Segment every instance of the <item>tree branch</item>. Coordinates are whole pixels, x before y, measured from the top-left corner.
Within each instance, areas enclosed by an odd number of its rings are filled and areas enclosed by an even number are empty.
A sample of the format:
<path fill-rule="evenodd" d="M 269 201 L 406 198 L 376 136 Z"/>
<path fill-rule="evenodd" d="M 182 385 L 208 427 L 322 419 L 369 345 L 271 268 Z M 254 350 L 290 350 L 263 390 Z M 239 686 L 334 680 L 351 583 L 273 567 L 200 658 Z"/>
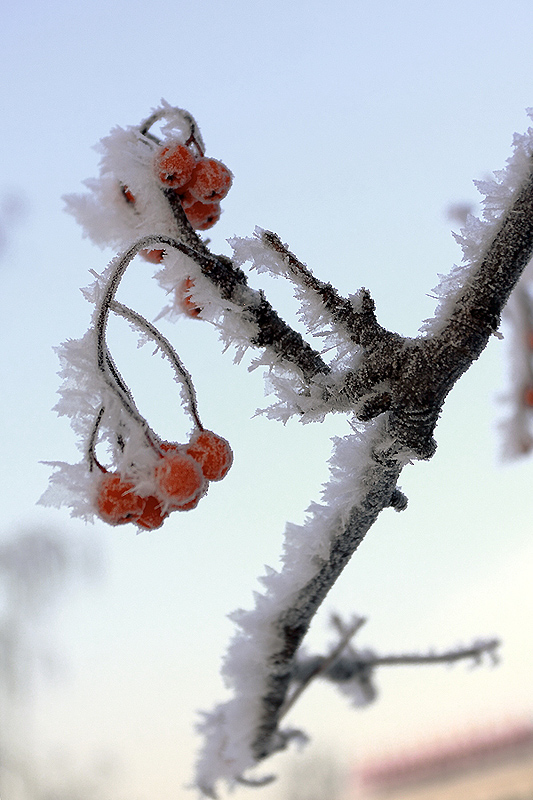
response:
<path fill-rule="evenodd" d="M 379 423 L 371 431 L 365 470 L 360 480 L 362 495 L 343 520 L 335 519 L 327 557 L 309 558 L 316 565 L 313 574 L 288 597 L 284 608 L 280 609 L 272 595 L 268 594 L 261 600 L 261 625 L 268 627 L 271 643 L 264 655 L 268 664 L 268 674 L 262 680 L 256 714 L 257 721 L 250 750 L 251 759 L 246 766 L 259 762 L 286 745 L 286 739 L 278 727 L 294 671 L 296 654 L 315 612 L 381 511 L 395 503 L 397 481 L 403 465 L 413 458 L 430 458 L 436 447 L 432 435 L 445 398 L 456 381 L 478 357 L 498 325 L 503 306 L 533 251 L 533 179 L 530 173 L 513 200 L 477 263 L 473 264 L 469 281 L 458 292 L 448 318 L 439 331 L 415 340 L 404 338 L 378 327 L 372 313 L 358 320 L 357 336 L 364 345 L 360 368 L 345 376 L 344 393 L 359 417 L 365 418 L 380 414 Z M 300 268 L 272 234 L 266 234 L 267 241 L 291 261 L 291 270 Z M 333 293 L 328 300 L 332 313 L 340 315 L 343 304 Z M 241 615 L 237 621 L 246 630 L 248 621 L 257 611 Z M 388 413 L 383 414 L 384 397 L 390 397 Z M 318 282 L 312 290 L 320 292 L 323 288 Z M 239 683 L 235 681 L 236 698 L 239 694 Z M 373 402 L 376 407 L 373 412 L 368 411 Z M 350 315 L 349 324 L 353 324 L 354 315 Z M 286 563 L 282 573 L 290 571 Z"/>
<path fill-rule="evenodd" d="M 477 359 L 498 326 L 502 309 L 533 251 L 533 131 L 515 139 L 516 155 L 488 203 L 486 218 L 464 241 L 471 258 L 459 277 L 455 275 L 441 311 L 424 335 L 412 340 L 384 328 L 378 323 L 372 298 L 365 288 L 347 299 L 311 273 L 273 232 L 263 232 L 254 240 L 234 240 L 235 259 L 213 254 L 189 223 L 181 201 L 186 195 L 152 180 L 156 147 L 169 140 L 189 148 L 196 159 L 206 151 L 196 122 L 188 112 L 164 104 L 136 128 L 112 133 L 100 183 L 92 182 L 96 203 L 73 201 L 73 209 L 101 245 L 103 234 L 99 227 L 98 204 L 107 202 L 109 180 L 130 193 L 117 190 L 115 213 L 119 231 L 111 241 L 121 241 L 126 252 L 110 265 L 105 287 L 98 280 L 91 297 L 98 305 L 88 342 L 96 342 L 96 385 L 112 395 L 150 441 L 152 434 L 106 348 L 105 332 L 110 309 L 126 317 L 158 342 L 169 356 L 173 348 L 149 323 L 114 299 L 125 267 L 140 250 L 156 246 L 176 250 L 192 261 L 215 290 L 210 294 L 229 339 L 240 323 L 246 343 L 263 349 L 271 370 L 286 366 L 289 377 L 279 381 L 281 400 L 289 410 L 319 416 L 336 410 L 355 414 L 354 435 L 335 442 L 331 481 L 324 490 L 324 505 L 314 504 L 304 526 L 288 526 L 281 572 L 268 571 L 263 580 L 267 592 L 257 596 L 255 609 L 234 616 L 239 628 L 223 668 L 235 697 L 204 718 L 205 747 L 198 766 L 197 785 L 212 797 L 218 780 L 250 782 L 243 773 L 299 735 L 296 730 L 280 730 L 280 721 L 294 700 L 287 699 L 298 674 L 298 649 L 320 605 L 383 508 L 404 509 L 407 501 L 396 484 L 403 467 L 413 459 L 429 459 L 437 447 L 432 435 L 446 396 L 462 373 Z M 305 339 L 278 316 L 262 292 L 251 289 L 240 265 L 249 259 L 260 269 L 272 269 L 297 284 L 312 333 L 320 326 L 331 328 L 338 355 L 329 365 Z M 352 633 L 337 621 L 342 640 L 337 653 L 316 663 L 312 673 L 327 676 L 384 665 L 455 660 L 494 652 L 496 641 L 436 656 L 387 656 L 364 661 L 347 643 Z M 84 377 L 78 362 L 81 345 L 64 347 L 67 382 L 65 394 L 70 391 L 69 376 Z M 104 403 L 97 396 L 88 404 L 98 416 L 84 423 L 93 452 Z M 183 265 L 169 259 L 158 279 L 174 290 Z M 163 142 L 149 130 L 164 118 Z M 113 163 L 113 153 L 132 153 L 131 163 L 125 158 Z M 144 221 L 140 209 L 150 207 L 155 211 Z M 129 236 L 150 233 L 131 246 Z M 152 235 L 152 221 L 157 218 L 157 233 Z M 101 227 L 110 235 L 107 218 Z"/>

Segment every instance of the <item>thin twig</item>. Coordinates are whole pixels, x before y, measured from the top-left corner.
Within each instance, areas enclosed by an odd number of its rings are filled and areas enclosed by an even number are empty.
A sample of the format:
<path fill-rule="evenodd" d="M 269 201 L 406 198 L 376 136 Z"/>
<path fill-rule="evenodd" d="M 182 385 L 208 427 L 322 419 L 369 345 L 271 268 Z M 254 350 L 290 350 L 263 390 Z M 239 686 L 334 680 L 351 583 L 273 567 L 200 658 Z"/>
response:
<path fill-rule="evenodd" d="M 485 642 L 481 642 L 465 648 L 458 648 L 440 653 L 390 655 L 369 658 L 366 663 L 372 666 L 388 666 L 422 664 L 451 663 L 469 658 L 478 659 L 484 654 L 488 654 L 495 660 L 495 652 L 502 642 L 499 639 L 495 638 Z"/>
<path fill-rule="evenodd" d="M 296 702 L 311 682 L 322 674 L 326 672 L 331 665 L 337 660 L 352 638 L 366 622 L 366 618 L 357 618 L 353 624 L 346 629 L 338 643 L 328 656 L 326 656 L 321 664 L 300 683 L 297 688 L 286 701 L 279 713 L 279 721 L 284 717 Z"/>
<path fill-rule="evenodd" d="M 205 429 L 200 419 L 198 410 L 196 394 L 191 376 L 179 358 L 176 352 L 166 337 L 153 325 L 141 315 L 130 308 L 122 304 L 115 300 L 112 300 L 109 306 L 111 310 L 136 325 L 142 332 L 147 334 L 156 342 L 158 346 L 170 362 L 173 369 L 180 380 L 187 390 L 188 408 L 196 426 L 200 431 Z"/>

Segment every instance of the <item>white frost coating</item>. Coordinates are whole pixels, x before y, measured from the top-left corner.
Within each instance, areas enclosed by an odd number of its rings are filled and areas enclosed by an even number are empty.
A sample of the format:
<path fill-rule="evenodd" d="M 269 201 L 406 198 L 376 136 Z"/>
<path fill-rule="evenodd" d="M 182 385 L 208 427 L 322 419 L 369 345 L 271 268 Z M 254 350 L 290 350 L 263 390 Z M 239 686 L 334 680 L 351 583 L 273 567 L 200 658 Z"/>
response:
<path fill-rule="evenodd" d="M 232 699 L 215 707 L 212 712 L 204 715 L 198 730 L 205 736 L 205 743 L 197 765 L 196 785 L 208 794 L 212 794 L 218 781 L 223 780 L 231 784 L 247 770 L 256 765 L 250 746 L 254 740 L 260 718 L 260 700 L 265 691 L 265 681 L 273 669 L 270 658 L 280 646 L 275 624 L 281 612 L 292 606 L 299 592 L 317 572 L 329 557 L 332 540 L 344 529 L 352 510 L 361 503 L 366 494 L 365 476 L 371 464 L 371 453 L 377 445 L 385 443 L 384 423 L 379 419 L 365 425 L 355 422 L 353 435 L 335 439 L 331 460 L 331 480 L 323 487 L 323 503 L 313 503 L 308 510 L 308 518 L 303 525 L 288 524 L 285 533 L 281 572 L 266 566 L 266 574 L 260 578 L 265 593 L 254 593 L 255 608 L 249 611 L 239 610 L 230 616 L 239 628 L 230 644 L 222 671 L 226 684 L 235 691 Z"/>
<path fill-rule="evenodd" d="M 103 455 L 99 457 L 106 469 L 118 472 L 134 484 L 136 494 L 144 498 L 154 493 L 155 487 L 153 478 L 157 455 L 147 441 L 143 419 L 130 395 L 127 401 L 141 422 L 135 420 L 125 410 L 114 389 L 110 388 L 97 362 L 97 336 L 95 324 L 106 283 L 116 267 L 118 259 L 114 259 L 100 276 L 95 274 L 95 281 L 82 291 L 87 300 L 95 304 L 91 327 L 81 339 L 67 341 L 56 349 L 61 364 L 60 375 L 63 381 L 59 390 L 60 398 L 54 409 L 58 414 L 70 417 L 71 425 L 78 438 L 77 446 L 83 455 L 82 461 L 73 465 L 62 462 L 47 462 L 56 470 L 50 479 L 50 485 L 40 499 L 40 504 L 58 507 L 65 505 L 71 509 L 71 515 L 89 521 L 94 519 L 95 499 L 102 475 L 97 466 L 90 470 L 89 445 L 94 432 L 95 421 L 101 408 L 105 408 L 95 442 Z M 180 387 L 183 406 L 187 405 L 188 397 L 183 383 L 175 377 Z M 122 445 L 118 445 L 117 435 L 121 435 Z"/>
<path fill-rule="evenodd" d="M 65 196 L 66 210 L 74 216 L 87 236 L 98 246 L 119 249 L 146 235 L 157 234 L 170 234 L 174 230 L 171 209 L 159 187 L 153 164 L 156 147 L 152 142 L 140 136 L 138 130 L 131 128 L 125 130 L 117 127 L 100 142 L 97 149 L 103 154 L 100 164 L 100 178 L 85 181 L 89 194 Z M 121 188 L 126 186 L 135 199 L 134 203 L 128 202 Z"/>
<path fill-rule="evenodd" d="M 233 261 L 237 266 L 241 267 L 248 262 L 252 262 L 252 267 L 260 274 L 265 272 L 277 277 L 281 276 L 291 278 L 290 271 L 286 260 L 282 255 L 266 245 L 261 239 L 261 237 L 265 231 L 256 225 L 253 236 L 244 238 L 238 237 L 234 237 L 228 240 L 229 243 L 233 250 Z"/>
<path fill-rule="evenodd" d="M 513 141 L 514 151 L 503 170 L 495 171 L 493 180 L 473 182 L 484 197 L 482 201 L 484 208 L 481 220 L 469 214 L 465 227 L 461 229 L 460 234 L 453 235 L 463 249 L 463 264 L 454 267 L 450 274 L 444 276 L 439 275 L 440 282 L 433 290 L 439 301 L 434 317 L 425 321 L 420 330 L 426 335 L 437 335 L 449 318 L 455 306 L 458 294 L 467 286 L 498 229 L 500 219 L 511 204 L 517 191 L 521 188 L 531 171 L 531 159 L 533 152 L 533 128 L 529 127 L 524 134 L 514 134 Z M 533 108 L 528 108 L 527 112 L 529 117 L 533 119 Z"/>
<path fill-rule="evenodd" d="M 265 376 L 266 394 L 274 394 L 279 398 L 277 402 L 258 412 L 284 423 L 294 415 L 298 415 L 301 423 L 323 421 L 326 414 L 333 410 L 342 411 L 349 410 L 345 400 L 335 387 L 343 387 L 343 377 L 346 370 L 356 370 L 360 362 L 362 351 L 351 339 L 345 328 L 335 322 L 321 299 L 313 289 L 306 284 L 304 277 L 289 267 L 288 259 L 267 245 L 261 238 L 264 231 L 257 226 L 253 237 L 244 238 L 236 237 L 228 240 L 233 250 L 233 262 L 241 267 L 248 263 L 259 273 L 267 272 L 276 277 L 283 277 L 294 283 L 294 295 L 300 304 L 298 316 L 312 335 L 321 338 L 321 354 L 334 351 L 329 363 L 331 371 L 328 375 L 317 375 L 309 388 L 293 368 L 286 368 L 280 360 L 267 353 L 254 360 L 251 368 L 266 365 L 270 367 Z M 349 297 L 356 308 L 361 300 L 357 294 Z M 324 403 L 324 387 L 328 388 L 329 403 Z"/>
<path fill-rule="evenodd" d="M 90 193 L 80 195 L 76 194 L 65 196 L 66 210 L 74 216 L 87 236 L 98 246 L 122 249 L 143 236 L 157 234 L 175 235 L 175 224 L 170 207 L 161 190 L 154 166 L 154 158 L 159 146 L 148 137 L 141 135 L 138 125 L 125 128 L 117 127 L 94 148 L 101 153 L 99 178 L 89 179 L 84 182 Z M 172 108 L 163 100 L 161 106 L 154 113 L 166 111 L 167 122 L 161 126 L 162 134 L 184 142 L 194 125 L 198 140 L 199 134 L 196 124 L 187 112 Z M 127 187 L 136 202 L 128 202 L 122 190 Z"/>

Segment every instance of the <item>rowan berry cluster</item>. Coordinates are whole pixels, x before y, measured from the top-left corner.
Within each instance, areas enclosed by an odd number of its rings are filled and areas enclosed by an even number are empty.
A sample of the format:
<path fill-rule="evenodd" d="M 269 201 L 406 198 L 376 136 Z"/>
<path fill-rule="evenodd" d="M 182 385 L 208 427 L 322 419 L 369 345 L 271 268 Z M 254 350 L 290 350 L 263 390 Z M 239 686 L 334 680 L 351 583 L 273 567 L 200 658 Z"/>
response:
<path fill-rule="evenodd" d="M 221 480 L 231 467 L 233 456 L 229 443 L 222 437 L 206 429 L 196 431 L 187 445 L 167 442 L 160 443 L 158 450 L 158 459 L 150 476 L 153 492 L 144 496 L 139 495 L 134 481 L 118 472 L 110 472 L 98 464 L 103 473 L 97 488 L 95 503 L 98 515 L 110 525 L 119 525 L 132 522 L 141 528 L 151 530 L 159 528 L 172 511 L 186 511 L 195 508 L 207 491 L 209 482 Z"/>
<path fill-rule="evenodd" d="M 156 327 L 139 314 L 114 299 L 122 278 L 143 241 L 130 248 L 107 272 L 106 281 L 100 285 L 100 303 L 95 316 L 96 363 L 107 394 L 112 396 L 104 399 L 94 420 L 87 446 L 87 456 L 90 473 L 101 473 L 93 485 L 93 509 L 103 521 L 114 526 L 132 522 L 142 529 L 153 530 L 159 528 L 171 512 L 192 510 L 206 493 L 210 482 L 221 481 L 232 465 L 233 453 L 227 440 L 204 427 L 200 419 L 195 391 L 192 379 L 171 344 Z M 146 337 L 152 340 L 169 361 L 181 386 L 185 410 L 193 422 L 193 433 L 187 443 L 162 441 L 137 409 L 133 396 L 109 351 L 106 336 L 107 322 L 112 312 L 126 319 Z M 101 435 L 100 427 L 106 423 L 111 409 L 119 400 L 119 420 L 112 423 L 113 459 L 117 468 L 108 469 L 100 463 L 95 451 Z M 195 309 L 189 297 L 189 313 L 194 314 Z M 185 291 L 194 284 L 189 278 Z"/>
<path fill-rule="evenodd" d="M 203 156 L 197 157 L 191 148 L 179 143 L 174 143 L 161 148 L 156 156 L 155 167 L 159 181 L 165 186 L 173 189 L 179 197 L 187 218 L 194 229 L 203 231 L 212 227 L 220 218 L 220 201 L 227 195 L 232 183 L 232 173 L 223 163 L 215 159 Z"/>
<path fill-rule="evenodd" d="M 161 186 L 178 198 L 187 219 L 192 228 L 199 231 L 209 230 L 219 219 L 221 213 L 220 202 L 227 194 L 232 185 L 233 175 L 226 165 L 216 159 L 205 157 L 195 137 L 191 135 L 186 144 L 176 141 L 160 146 L 154 157 L 154 168 L 157 179 Z M 165 250 L 142 250 L 141 255 L 148 261 L 160 264 Z M 127 203 L 135 205 L 136 199 L 129 187 L 121 186 L 122 194 Z"/>
<path fill-rule="evenodd" d="M 91 328 L 82 339 L 65 342 L 59 349 L 65 378 L 57 410 L 72 417 L 75 431 L 82 436 L 83 463 L 75 465 L 55 463 L 57 470 L 51 481 L 50 503 L 56 503 L 55 487 L 61 490 L 61 503 L 68 503 L 76 515 L 89 519 L 95 514 L 113 526 L 131 522 L 143 529 L 152 530 L 160 527 L 171 512 L 194 509 L 212 482 L 223 478 L 232 464 L 232 452 L 227 440 L 205 428 L 199 417 L 193 381 L 170 343 L 152 323 L 115 299 L 121 280 L 136 255 L 158 265 L 172 249 L 182 253 L 180 245 L 193 252 L 202 245 L 196 232 L 210 229 L 220 217 L 220 203 L 231 187 L 233 175 L 222 162 L 205 156 L 205 146 L 197 123 L 187 111 L 163 103 L 143 123 L 130 129 L 117 128 L 100 143 L 101 159 L 99 179 L 88 181 L 89 195 L 66 197 L 67 206 L 82 225 L 87 235 L 101 245 L 122 247 L 122 252 L 84 293 L 96 305 Z M 121 316 L 170 361 L 180 387 L 183 406 L 192 421 L 192 437 L 185 443 L 162 441 L 143 416 L 107 345 L 107 326 L 110 315 Z M 202 310 L 191 296 L 199 279 L 189 274 L 187 264 L 169 258 L 157 278 L 171 281 L 166 288 L 175 295 L 174 308 L 195 319 Z"/>

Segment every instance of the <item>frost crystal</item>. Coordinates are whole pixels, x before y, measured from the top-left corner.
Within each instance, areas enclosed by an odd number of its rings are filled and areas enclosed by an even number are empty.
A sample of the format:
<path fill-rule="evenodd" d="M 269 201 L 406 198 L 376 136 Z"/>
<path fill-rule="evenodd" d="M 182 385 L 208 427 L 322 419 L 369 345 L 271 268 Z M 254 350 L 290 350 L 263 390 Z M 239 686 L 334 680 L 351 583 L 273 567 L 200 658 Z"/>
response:
<path fill-rule="evenodd" d="M 424 334 L 437 335 L 455 307 L 458 295 L 469 283 L 497 230 L 498 222 L 502 219 L 509 208 L 517 192 L 523 185 L 531 170 L 531 159 L 533 152 L 533 128 L 530 127 L 524 134 L 514 134 L 513 141 L 514 154 L 508 159 L 506 168 L 495 172 L 493 179 L 485 181 L 475 181 L 475 185 L 484 196 L 482 203 L 484 207 L 482 219 L 469 215 L 465 226 L 455 238 L 463 250 L 463 263 L 453 269 L 449 275 L 439 276 L 441 282 L 432 290 L 440 302 L 433 318 L 425 321 L 420 329 Z M 529 117 L 533 119 L 533 107 L 527 110 Z"/>
<path fill-rule="evenodd" d="M 323 503 L 313 503 L 308 510 L 308 518 L 303 525 L 288 524 L 285 532 L 281 572 L 268 567 L 261 580 L 265 593 L 255 593 L 255 608 L 249 611 L 239 610 L 230 616 L 239 629 L 230 645 L 222 670 L 226 683 L 234 692 L 234 698 L 205 714 L 199 728 L 205 738 L 205 745 L 197 766 L 196 783 L 211 795 L 218 780 L 232 781 L 257 763 L 249 744 L 254 741 L 262 711 L 261 702 L 266 683 L 273 670 L 271 656 L 280 648 L 275 623 L 283 609 L 290 608 L 301 590 L 315 574 L 320 565 L 328 560 L 333 539 L 343 530 L 352 511 L 364 497 L 367 489 L 365 481 L 372 450 L 380 440 L 384 445 L 387 439 L 380 420 L 365 426 L 356 423 L 354 435 L 335 439 L 331 460 L 331 480 L 323 487 Z M 353 699 L 362 702 L 361 687 L 354 684 L 347 692 L 351 691 Z"/>

